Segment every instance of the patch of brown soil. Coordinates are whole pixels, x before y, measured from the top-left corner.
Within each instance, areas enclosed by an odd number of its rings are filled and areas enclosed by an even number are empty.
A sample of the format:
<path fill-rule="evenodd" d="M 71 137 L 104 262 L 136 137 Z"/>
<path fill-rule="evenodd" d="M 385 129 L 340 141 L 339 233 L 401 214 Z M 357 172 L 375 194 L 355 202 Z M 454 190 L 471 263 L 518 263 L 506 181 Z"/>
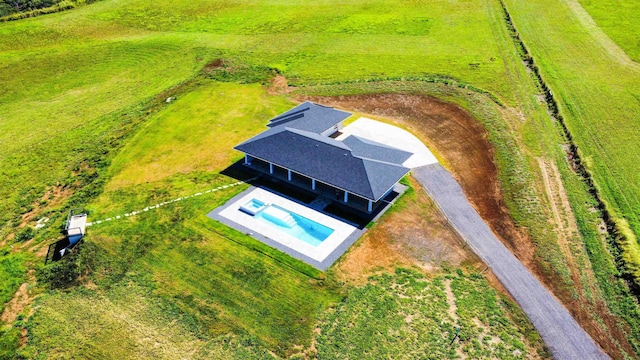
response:
<path fill-rule="evenodd" d="M 0 321 L 5 324 L 9 324 L 13 323 L 19 314 L 23 311 L 25 307 L 29 302 L 29 298 L 27 289 L 29 284 L 25 282 L 20 286 L 12 299 L 7 303 L 1 316 L 0 317 Z"/>
<path fill-rule="evenodd" d="M 385 271 L 392 271 L 396 266 L 415 267 L 421 268 L 427 272 L 439 271 L 443 265 L 456 266 L 474 266 L 480 263 L 476 256 L 467 248 L 465 249 L 462 241 L 458 235 L 449 225 L 446 219 L 425 192 L 418 191 L 402 198 L 393 207 L 402 206 L 402 212 L 394 209 L 363 236 L 361 240 L 346 254 L 336 268 L 336 273 L 342 281 L 359 284 L 364 283 L 369 276 Z M 419 184 L 410 178 L 412 187 L 419 190 Z"/>
<path fill-rule="evenodd" d="M 4 324 L 12 324 L 19 315 L 30 305 L 34 298 L 29 294 L 28 289 L 29 284 L 35 282 L 35 271 L 31 269 L 28 273 L 28 282 L 23 283 L 18 289 L 11 300 L 6 304 L 2 314 L 0 317 L 0 322 Z"/>
<path fill-rule="evenodd" d="M 278 75 L 274 77 L 274 78 L 270 80 L 270 84 L 267 90 L 269 94 L 273 95 L 284 94 L 289 92 L 292 90 L 288 85 L 287 79 L 283 76 L 282 75 Z"/>
<path fill-rule="evenodd" d="M 72 189 L 59 186 L 55 186 L 47 189 L 42 197 L 32 205 L 34 206 L 32 210 L 22 215 L 21 222 L 19 226 L 21 228 L 25 226 L 30 222 L 31 222 L 45 209 L 58 206 L 68 199 L 72 194 Z"/>
<path fill-rule="evenodd" d="M 448 314 L 455 324 L 459 324 L 459 318 L 457 312 L 457 306 L 455 302 L 456 299 L 451 288 L 451 279 L 446 279 L 444 283 L 445 285 L 445 291 L 447 302 L 449 306 L 447 310 Z M 458 337 L 456 344 L 456 353 L 460 359 L 465 359 L 467 358 L 466 354 L 462 350 L 462 346 L 460 346 L 460 342 Z"/>
<path fill-rule="evenodd" d="M 206 73 L 211 73 L 216 70 L 222 68 L 225 64 L 223 59 L 219 58 L 218 58 L 208 63 L 204 66 L 203 71 Z"/>
<path fill-rule="evenodd" d="M 39 244 L 38 244 L 31 249 L 36 255 L 36 257 L 40 259 L 44 259 L 48 252 L 49 248 L 49 244 L 47 242 L 43 242 Z"/>
<path fill-rule="evenodd" d="M 337 277 L 342 281 L 353 284 L 361 284 L 366 283 L 367 278 L 374 274 L 389 271 L 393 271 L 393 267 L 400 266 L 410 267 L 412 263 L 409 259 L 393 249 L 388 238 L 383 235 L 376 229 L 367 232 L 357 244 L 350 249 L 348 253 L 340 262 L 336 270 Z"/>
<path fill-rule="evenodd" d="M 505 206 L 497 176 L 497 168 L 494 162 L 494 150 L 488 139 L 488 134 L 481 124 L 459 106 L 429 96 L 396 94 L 377 94 L 375 95 L 356 95 L 332 97 L 304 97 L 299 100 L 309 100 L 336 107 L 387 118 L 414 133 L 430 147 L 443 157 L 446 164 L 461 185 L 470 201 L 482 217 L 508 248 L 529 268 L 536 268 L 533 261 L 534 247 L 526 235 L 517 229 Z"/>

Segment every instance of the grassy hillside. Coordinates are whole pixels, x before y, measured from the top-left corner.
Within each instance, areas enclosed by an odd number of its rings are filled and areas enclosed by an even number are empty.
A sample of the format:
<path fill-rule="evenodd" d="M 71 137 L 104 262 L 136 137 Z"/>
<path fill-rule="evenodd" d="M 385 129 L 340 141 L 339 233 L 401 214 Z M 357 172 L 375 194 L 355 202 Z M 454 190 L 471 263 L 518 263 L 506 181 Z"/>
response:
<path fill-rule="evenodd" d="M 171 94 L 163 92 L 194 77 L 206 63 L 216 58 L 224 58 L 232 70 L 241 69 L 254 73 L 281 72 L 294 82 L 305 83 L 320 81 L 338 82 L 376 77 L 415 76 L 430 78 L 456 77 L 462 82 L 491 90 L 505 98 L 511 98 L 510 83 L 505 77 L 501 49 L 492 38 L 497 25 L 485 15 L 495 13 L 496 6 L 481 0 L 459 3 L 446 1 L 430 2 L 419 15 L 413 10 L 422 3 L 356 2 L 345 3 L 317 2 L 284 3 L 265 1 L 252 3 L 193 1 L 103 1 L 67 12 L 0 24 L 0 135 L 0 233 L 4 241 L 11 241 L 21 226 L 34 226 L 38 217 L 52 217 L 51 225 L 36 234 L 36 242 L 55 237 L 66 206 L 84 206 L 88 199 L 100 192 L 113 150 L 121 146 L 150 113 L 163 106 L 163 100 Z"/>
<path fill-rule="evenodd" d="M 277 258 L 287 258 L 254 240 L 207 219 L 204 215 L 245 188 L 244 186 L 222 190 L 131 218 L 93 226 L 92 235 L 104 250 L 114 254 L 128 254 L 123 261 L 140 261 L 145 273 L 150 272 L 161 293 L 174 299 L 191 311 L 204 312 L 211 323 L 207 325 L 212 333 L 224 333 L 230 330 L 257 336 L 276 348 L 288 349 L 310 332 L 315 312 L 336 296 L 300 271 L 317 274 L 296 260 L 294 270 L 252 249 L 259 248 Z M 268 97 L 259 85 L 240 85 L 207 81 L 196 90 L 177 100 L 150 120 L 113 161 L 112 179 L 105 187 L 105 192 L 89 207 L 93 219 L 104 219 L 178 197 L 233 183 L 237 180 L 218 173 L 233 162 L 232 156 L 239 157 L 229 145 L 263 129 L 264 121 L 289 107 L 290 103 L 279 97 Z"/>
<path fill-rule="evenodd" d="M 231 343 L 230 338 L 220 337 L 205 338 L 197 335 L 198 324 L 196 320 L 183 312 L 173 304 L 153 294 L 152 292 L 133 281 L 118 284 L 106 291 L 98 291 L 82 288 L 69 292 L 56 292 L 40 298 L 37 304 L 38 311 L 28 325 L 30 336 L 30 344 L 21 352 L 24 357 L 32 359 L 49 359 L 56 355 L 63 358 L 138 359 L 174 359 L 179 358 L 202 359 L 234 359 L 273 358 L 265 351 L 250 343 L 240 346 Z"/>
<path fill-rule="evenodd" d="M 50 291 L 38 299 L 34 316 L 25 324 L 30 334 L 26 347 L 19 351 L 25 357 L 46 358 L 53 354 L 75 357 L 95 357 L 118 358 L 125 355 L 135 358 L 171 358 L 180 357 L 205 358 L 270 358 L 267 349 L 280 356 L 310 351 L 311 334 L 317 320 L 328 306 L 344 297 L 359 299 L 359 292 L 339 288 L 331 274 L 325 281 L 322 274 L 242 234 L 211 221 L 205 214 L 245 188 L 234 186 L 132 216 L 92 225 L 90 237 L 81 249 L 80 267 L 92 269 L 80 286 L 67 291 Z M 104 192 L 88 206 L 92 220 L 111 218 L 152 204 L 238 181 L 218 173 L 239 157 L 228 145 L 263 129 L 264 120 L 291 106 L 283 97 L 269 95 L 257 84 L 243 85 L 200 80 L 197 88 L 174 101 L 149 119 L 142 128 L 112 160 Z M 525 348 L 520 337 L 508 336 L 502 346 L 523 355 L 531 349 Z M 530 332 L 529 325 L 519 325 L 522 314 L 517 319 L 501 318 L 514 331 Z M 441 347 L 440 341 L 413 346 L 432 353 Z M 486 309 L 472 301 L 467 309 L 482 317 Z M 472 288 L 494 297 L 487 284 L 481 281 Z M 428 287 L 422 291 L 429 296 L 440 296 L 441 289 Z M 480 355 L 483 347 L 468 338 L 468 346 Z M 540 339 L 533 336 L 527 343 L 534 348 L 540 347 Z M 434 312 L 428 316 L 430 322 L 440 321 L 438 315 Z M 334 344 L 333 339 L 317 339 L 318 348 L 324 342 Z M 425 279 L 409 271 L 406 276 Z M 79 330 L 80 336 L 72 337 Z"/>
<path fill-rule="evenodd" d="M 429 78 L 453 77 L 511 100 L 511 82 L 504 76 L 505 66 L 500 47 L 493 38 L 496 26 L 488 16 L 495 13 L 497 5 L 479 0 L 468 2 L 430 2 L 419 15 L 414 10 L 421 3 L 355 2 L 335 4 L 322 2 L 280 3 L 267 1 L 252 3 L 194 1 L 190 2 L 160 1 L 104 1 L 71 11 L 39 18 L 0 24 L 0 80 L 4 85 L 0 92 L 0 196 L 5 199 L 0 210 L 3 233 L 20 222 L 18 218 L 52 186 L 69 187 L 76 181 L 68 175 L 97 166 L 90 160 L 96 152 L 107 152 L 123 123 L 137 120 L 155 95 L 194 76 L 205 63 L 217 57 L 228 59 L 233 66 L 257 69 L 272 68 L 283 73 L 294 83 L 321 81 L 338 82 L 375 77 L 423 76 Z M 37 183 L 30 178 L 33 173 L 38 174 Z"/>

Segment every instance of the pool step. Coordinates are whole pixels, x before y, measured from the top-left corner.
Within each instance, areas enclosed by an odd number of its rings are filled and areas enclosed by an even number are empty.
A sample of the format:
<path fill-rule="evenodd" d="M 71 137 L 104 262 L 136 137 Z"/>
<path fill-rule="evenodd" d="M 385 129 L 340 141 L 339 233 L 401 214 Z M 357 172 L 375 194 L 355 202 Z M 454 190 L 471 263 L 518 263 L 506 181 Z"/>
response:
<path fill-rule="evenodd" d="M 263 217 L 272 222 L 279 225 L 284 226 L 288 228 L 291 228 L 297 224 L 295 219 L 287 212 L 279 209 L 273 206 L 268 206 L 270 207 L 265 208 L 262 214 Z"/>
<path fill-rule="evenodd" d="M 285 220 L 285 224 L 290 228 L 297 224 L 295 220 L 291 215 L 287 214 L 287 218 Z"/>

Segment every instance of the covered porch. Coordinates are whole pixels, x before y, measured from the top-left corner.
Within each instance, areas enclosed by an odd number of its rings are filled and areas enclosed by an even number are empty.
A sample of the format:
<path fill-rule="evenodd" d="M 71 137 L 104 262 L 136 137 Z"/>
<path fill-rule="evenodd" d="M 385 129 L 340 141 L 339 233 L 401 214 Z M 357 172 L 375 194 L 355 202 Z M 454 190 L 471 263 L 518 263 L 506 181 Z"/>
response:
<path fill-rule="evenodd" d="M 309 191 L 321 197 L 313 202 L 319 207 L 325 207 L 333 203 L 350 208 L 359 212 L 370 213 L 375 212 L 378 208 L 386 203 L 386 197 L 393 191 L 393 187 L 377 201 L 360 196 L 330 185 L 313 178 L 306 176 L 264 160 L 259 159 L 245 154 L 244 165 L 260 173 L 267 175 L 271 178 L 291 184 L 304 190 Z"/>

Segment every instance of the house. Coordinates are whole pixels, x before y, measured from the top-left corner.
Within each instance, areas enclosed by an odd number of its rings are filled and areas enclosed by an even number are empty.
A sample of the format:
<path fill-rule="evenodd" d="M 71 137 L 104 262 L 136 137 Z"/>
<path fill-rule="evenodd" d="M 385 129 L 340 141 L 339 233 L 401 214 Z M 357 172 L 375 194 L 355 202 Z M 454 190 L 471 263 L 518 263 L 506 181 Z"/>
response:
<path fill-rule="evenodd" d="M 338 202 L 363 211 L 372 212 L 393 189 L 400 179 L 411 170 L 401 164 L 414 154 L 353 135 L 341 136 L 344 120 L 352 115 L 349 113 L 309 102 L 305 102 L 270 120 L 267 130 L 234 147 L 245 154 L 244 164 L 259 172 L 322 195 Z"/>

